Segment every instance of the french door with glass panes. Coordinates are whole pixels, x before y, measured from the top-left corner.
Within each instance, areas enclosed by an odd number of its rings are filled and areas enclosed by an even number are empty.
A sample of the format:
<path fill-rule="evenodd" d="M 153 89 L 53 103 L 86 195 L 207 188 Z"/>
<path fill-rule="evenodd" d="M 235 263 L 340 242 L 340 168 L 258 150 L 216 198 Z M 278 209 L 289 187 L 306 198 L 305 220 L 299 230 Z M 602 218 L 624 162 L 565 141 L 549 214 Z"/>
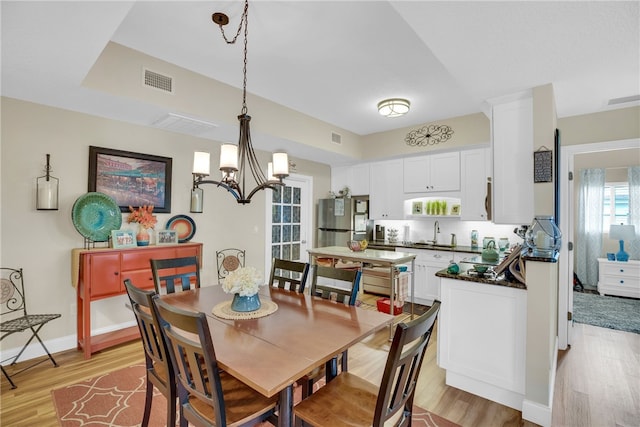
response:
<path fill-rule="evenodd" d="M 272 258 L 276 258 L 308 262 L 308 251 L 312 227 L 312 213 L 311 177 L 303 176 L 289 176 L 284 180 L 285 186 L 279 186 L 274 190 L 267 192 L 266 239 L 267 244 L 265 266 L 265 273 L 270 271 Z"/>

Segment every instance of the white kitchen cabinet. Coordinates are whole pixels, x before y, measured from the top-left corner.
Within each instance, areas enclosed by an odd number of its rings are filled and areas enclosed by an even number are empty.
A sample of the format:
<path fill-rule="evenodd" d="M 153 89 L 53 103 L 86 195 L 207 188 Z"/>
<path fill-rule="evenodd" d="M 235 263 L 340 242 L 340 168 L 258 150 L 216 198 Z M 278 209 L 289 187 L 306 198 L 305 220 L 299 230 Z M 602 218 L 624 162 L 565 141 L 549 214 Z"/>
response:
<path fill-rule="evenodd" d="M 492 110 L 492 127 L 493 179 L 492 183 L 493 193 L 493 209 L 492 214 L 494 224 L 530 224 L 534 216 L 533 159 L 533 102 L 530 92 L 521 97 L 500 103 L 494 103 Z"/>
<path fill-rule="evenodd" d="M 368 195 L 370 191 L 370 166 L 368 162 L 354 165 L 332 167 L 331 172 L 331 188 L 336 194 L 346 186 L 348 186 L 351 192 L 351 195 Z"/>
<path fill-rule="evenodd" d="M 437 350 L 439 366 L 446 370 L 446 384 L 521 411 L 525 393 L 525 376 L 527 325 L 527 291 L 523 289 L 445 278 L 441 278 L 441 305 L 438 322 Z"/>
<path fill-rule="evenodd" d="M 394 220 L 403 219 L 404 200 L 404 196 L 402 188 L 403 167 L 403 163 L 402 159 L 388 161 L 376 162 L 370 164 L 371 169 L 370 178 L 370 189 L 369 193 L 370 197 L 370 211 L 369 213 L 370 219 L 387 220 Z"/>
<path fill-rule="evenodd" d="M 491 149 L 488 147 L 479 149 L 465 150 L 461 151 L 460 155 L 461 195 L 461 212 L 460 217 L 463 220 L 476 221 L 483 221 L 490 220 L 489 213 L 491 208 L 490 204 L 489 190 L 488 183 L 491 178 Z"/>
<path fill-rule="evenodd" d="M 414 302 L 422 304 L 431 305 L 434 300 L 440 300 L 440 278 L 435 275 L 438 271 L 447 268 L 450 262 L 454 257 L 454 253 L 450 251 L 411 249 L 411 252 L 416 254 L 415 265 L 415 287 Z"/>
<path fill-rule="evenodd" d="M 453 191 L 460 191 L 460 152 L 452 152 L 415 157 L 405 158 L 404 163 L 403 186 L 405 193 L 423 193 Z"/>

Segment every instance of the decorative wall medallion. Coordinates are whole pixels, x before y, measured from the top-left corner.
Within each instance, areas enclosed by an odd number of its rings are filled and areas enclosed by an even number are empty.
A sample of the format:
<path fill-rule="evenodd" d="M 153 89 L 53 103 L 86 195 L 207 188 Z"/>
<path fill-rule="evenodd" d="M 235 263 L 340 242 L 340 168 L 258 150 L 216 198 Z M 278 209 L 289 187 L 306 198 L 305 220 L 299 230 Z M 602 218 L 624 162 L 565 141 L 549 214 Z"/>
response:
<path fill-rule="evenodd" d="M 413 130 L 408 133 L 405 139 L 408 146 L 425 146 L 434 145 L 445 142 L 450 139 L 454 132 L 448 125 L 427 125 L 417 130 Z"/>

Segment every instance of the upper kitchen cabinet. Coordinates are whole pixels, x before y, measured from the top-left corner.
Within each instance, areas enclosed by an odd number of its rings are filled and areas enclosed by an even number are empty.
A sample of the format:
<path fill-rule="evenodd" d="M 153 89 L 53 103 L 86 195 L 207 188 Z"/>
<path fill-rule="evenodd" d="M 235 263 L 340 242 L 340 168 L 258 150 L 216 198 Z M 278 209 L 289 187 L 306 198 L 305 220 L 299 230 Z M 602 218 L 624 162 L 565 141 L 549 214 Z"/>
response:
<path fill-rule="evenodd" d="M 351 191 L 351 195 L 357 196 L 360 195 L 368 195 L 370 192 L 370 167 L 369 162 L 355 165 L 332 167 L 331 172 L 331 188 L 336 194 L 346 186 L 348 186 Z"/>
<path fill-rule="evenodd" d="M 533 101 L 531 93 L 520 94 L 502 102 L 492 103 L 493 171 L 493 222 L 497 224 L 530 224 L 534 215 L 533 162 Z"/>
<path fill-rule="evenodd" d="M 491 189 L 489 184 L 491 179 L 491 147 L 475 149 L 461 151 L 460 155 L 461 173 L 461 212 L 460 216 L 461 220 L 478 221 L 492 220 L 490 213 L 491 209 Z"/>
<path fill-rule="evenodd" d="M 405 158 L 404 163 L 403 187 L 405 193 L 426 193 L 435 192 L 460 191 L 460 156 L 459 152 L 451 152 L 417 157 Z"/>
<path fill-rule="evenodd" d="M 386 220 L 392 220 L 403 219 L 404 198 L 403 189 L 403 163 L 402 159 L 377 162 L 370 164 L 371 169 L 370 180 L 370 210 L 369 214 L 371 219 Z"/>

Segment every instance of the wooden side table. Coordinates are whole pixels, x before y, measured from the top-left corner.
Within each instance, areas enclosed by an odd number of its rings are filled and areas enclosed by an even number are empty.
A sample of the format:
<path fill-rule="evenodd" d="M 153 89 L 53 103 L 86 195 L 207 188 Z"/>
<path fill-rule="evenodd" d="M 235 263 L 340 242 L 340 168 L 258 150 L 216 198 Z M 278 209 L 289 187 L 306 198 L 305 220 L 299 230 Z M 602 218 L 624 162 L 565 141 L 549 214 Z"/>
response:
<path fill-rule="evenodd" d="M 202 262 L 202 243 L 183 243 L 175 245 L 138 247 L 123 249 L 102 248 L 96 249 L 72 249 L 72 275 L 77 291 L 77 348 L 83 351 L 85 359 L 91 358 L 91 354 L 109 347 L 139 338 L 139 331 L 137 326 L 130 327 L 98 335 L 91 335 L 91 302 L 101 299 L 126 294 L 123 281 L 129 278 L 135 285 L 145 289 L 155 289 L 150 264 L 150 259 L 160 259 L 195 256 Z"/>

